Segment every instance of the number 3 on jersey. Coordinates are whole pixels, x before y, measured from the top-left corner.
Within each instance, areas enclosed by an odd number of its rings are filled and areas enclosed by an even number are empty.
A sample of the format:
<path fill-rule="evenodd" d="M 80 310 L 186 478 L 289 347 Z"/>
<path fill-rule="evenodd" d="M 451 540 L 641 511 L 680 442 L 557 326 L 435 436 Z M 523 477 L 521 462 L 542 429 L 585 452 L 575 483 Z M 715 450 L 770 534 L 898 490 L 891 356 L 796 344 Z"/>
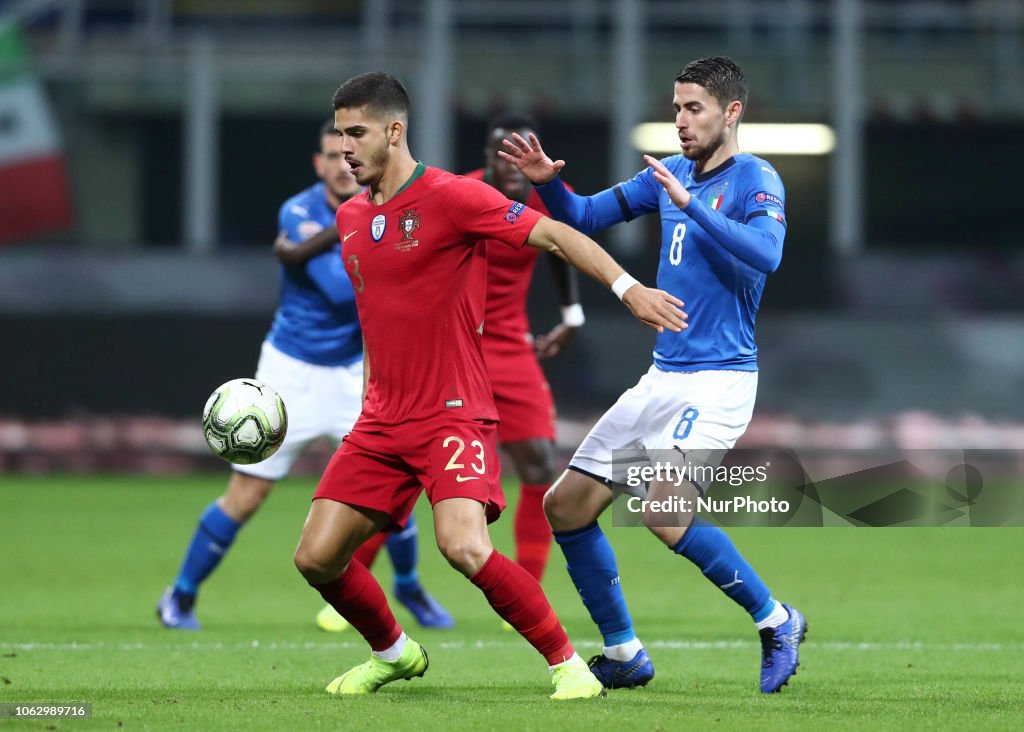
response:
<path fill-rule="evenodd" d="M 456 447 L 454 452 L 446 465 L 445 470 L 453 470 L 460 471 L 466 466 L 458 460 L 466 448 L 465 440 L 457 436 L 451 435 L 444 438 L 442 447 L 447 448 L 454 443 Z M 472 461 L 469 466 L 473 471 L 481 476 L 485 474 L 485 452 L 484 447 L 480 440 L 473 440 L 469 445 L 476 450 L 475 458 L 479 465 Z M 478 480 L 479 476 L 465 476 L 457 473 L 455 477 L 457 482 L 463 482 L 471 480 Z"/>
<path fill-rule="evenodd" d="M 362 293 L 365 288 L 365 283 L 359 269 L 359 261 L 357 255 L 350 255 L 346 260 L 348 264 L 352 265 L 352 270 L 350 273 L 350 279 L 352 282 L 354 291 L 357 293 Z"/>
<path fill-rule="evenodd" d="M 686 231 L 686 223 L 680 222 L 675 227 L 672 233 L 672 238 L 670 243 L 669 260 L 672 265 L 679 265 L 682 259 L 683 241 Z"/>

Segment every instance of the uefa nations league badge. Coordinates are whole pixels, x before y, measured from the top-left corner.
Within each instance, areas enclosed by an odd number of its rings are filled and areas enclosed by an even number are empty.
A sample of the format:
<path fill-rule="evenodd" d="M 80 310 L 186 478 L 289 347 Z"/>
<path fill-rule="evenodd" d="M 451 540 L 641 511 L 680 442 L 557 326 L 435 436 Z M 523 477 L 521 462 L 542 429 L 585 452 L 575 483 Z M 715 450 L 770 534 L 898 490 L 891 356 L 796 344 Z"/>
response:
<path fill-rule="evenodd" d="M 386 226 L 386 219 L 383 214 L 379 214 L 374 217 L 371 223 L 371 233 L 372 239 L 376 242 L 380 241 L 384 233 Z"/>

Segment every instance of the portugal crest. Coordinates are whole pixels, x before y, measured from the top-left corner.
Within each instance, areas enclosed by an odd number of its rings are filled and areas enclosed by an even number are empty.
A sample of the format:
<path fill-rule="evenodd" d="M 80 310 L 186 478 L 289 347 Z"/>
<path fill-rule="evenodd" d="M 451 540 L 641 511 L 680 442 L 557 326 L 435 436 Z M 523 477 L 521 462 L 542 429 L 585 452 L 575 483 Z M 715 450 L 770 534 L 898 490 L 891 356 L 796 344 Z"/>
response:
<path fill-rule="evenodd" d="M 415 209 L 408 209 L 403 211 L 398 220 L 399 229 L 402 233 L 402 239 L 394 245 L 398 251 L 406 251 L 418 246 L 418 239 L 414 238 L 413 234 L 420 226 L 420 218 Z"/>

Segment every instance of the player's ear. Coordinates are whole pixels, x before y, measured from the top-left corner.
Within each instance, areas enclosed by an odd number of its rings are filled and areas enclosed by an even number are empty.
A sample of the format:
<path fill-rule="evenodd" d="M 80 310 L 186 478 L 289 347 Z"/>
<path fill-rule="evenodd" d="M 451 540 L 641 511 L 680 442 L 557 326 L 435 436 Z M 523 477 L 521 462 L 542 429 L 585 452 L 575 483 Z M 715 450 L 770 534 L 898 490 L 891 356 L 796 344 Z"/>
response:
<path fill-rule="evenodd" d="M 404 128 L 404 123 L 400 120 L 392 120 L 388 126 L 388 142 L 392 145 L 399 145 L 403 136 Z"/>
<path fill-rule="evenodd" d="M 738 100 L 733 100 L 728 106 L 726 112 L 726 124 L 735 126 L 739 121 L 742 115 L 743 109 L 743 104 Z"/>
<path fill-rule="evenodd" d="M 312 157 L 312 161 L 314 169 L 319 177 L 323 177 L 323 161 L 321 153 L 314 153 Z"/>

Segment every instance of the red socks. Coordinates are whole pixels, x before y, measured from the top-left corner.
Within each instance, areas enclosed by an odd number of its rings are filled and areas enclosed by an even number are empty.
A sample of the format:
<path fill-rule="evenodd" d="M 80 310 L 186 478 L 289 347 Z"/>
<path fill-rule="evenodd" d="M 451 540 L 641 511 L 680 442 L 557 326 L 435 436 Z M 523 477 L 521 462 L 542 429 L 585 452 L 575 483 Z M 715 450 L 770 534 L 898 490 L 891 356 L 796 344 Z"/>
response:
<path fill-rule="evenodd" d="M 479 571 L 471 578 L 471 582 L 481 589 L 496 613 L 510 624 L 535 648 L 544 656 L 550 666 L 561 663 L 571 657 L 575 651 L 539 584 L 528 572 L 496 551 L 494 551 Z"/>
<path fill-rule="evenodd" d="M 516 549 L 516 562 L 537 580 L 541 580 L 549 555 L 552 538 L 552 532 L 543 510 L 543 497 L 550 486 L 522 484 L 514 519 L 514 533 Z"/>
<path fill-rule="evenodd" d="M 382 651 L 392 646 L 398 639 L 402 632 L 388 605 L 384 592 L 368 569 L 358 561 L 352 560 L 345 572 L 331 582 L 313 586 L 332 607 L 358 630 L 374 651 Z"/>
<path fill-rule="evenodd" d="M 354 553 L 353 558 L 368 569 L 372 569 L 373 564 L 379 552 L 386 542 L 389 536 L 386 532 L 381 531 L 374 535 L 363 543 Z"/>
<path fill-rule="evenodd" d="M 471 580 L 484 594 L 492 608 L 542 654 L 550 666 L 561 663 L 571 657 L 575 651 L 536 579 L 520 566 L 495 551 Z M 385 651 L 396 642 L 402 631 L 390 609 L 383 591 L 369 570 L 359 561 L 353 559 L 344 573 L 333 581 L 314 586 L 321 596 L 355 627 L 375 651 Z"/>

